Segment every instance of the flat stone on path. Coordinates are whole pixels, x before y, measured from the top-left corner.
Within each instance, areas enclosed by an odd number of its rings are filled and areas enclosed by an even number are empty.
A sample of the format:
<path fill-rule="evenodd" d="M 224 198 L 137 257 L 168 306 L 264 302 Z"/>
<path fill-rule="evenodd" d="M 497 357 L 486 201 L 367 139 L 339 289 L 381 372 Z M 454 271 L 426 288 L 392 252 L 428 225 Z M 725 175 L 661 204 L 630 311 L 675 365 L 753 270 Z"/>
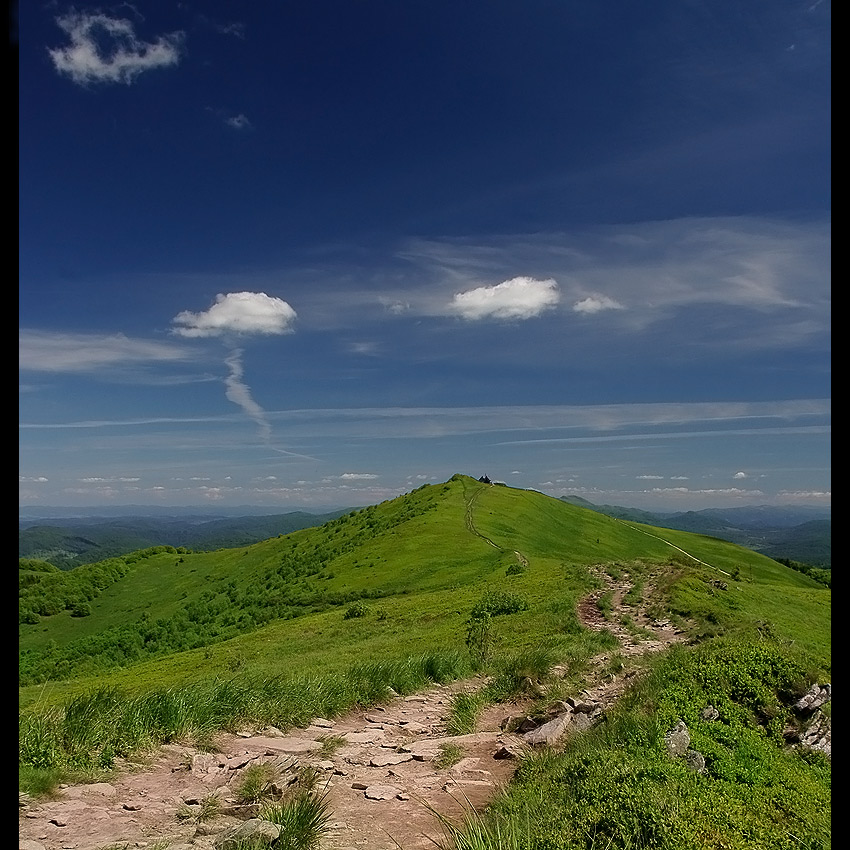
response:
<path fill-rule="evenodd" d="M 373 800 L 386 800 L 396 798 L 398 794 L 403 793 L 399 788 L 390 786 L 374 785 L 370 785 L 364 792 L 365 798 Z"/>
<path fill-rule="evenodd" d="M 388 753 L 374 756 L 370 759 L 370 765 L 374 767 L 380 767 L 399 764 L 413 760 L 413 754 L 409 753 Z"/>
<path fill-rule="evenodd" d="M 257 736 L 250 739 L 251 746 L 264 748 L 272 753 L 304 753 L 316 751 L 322 747 L 321 743 L 313 740 L 307 740 L 295 736 L 275 737 Z"/>

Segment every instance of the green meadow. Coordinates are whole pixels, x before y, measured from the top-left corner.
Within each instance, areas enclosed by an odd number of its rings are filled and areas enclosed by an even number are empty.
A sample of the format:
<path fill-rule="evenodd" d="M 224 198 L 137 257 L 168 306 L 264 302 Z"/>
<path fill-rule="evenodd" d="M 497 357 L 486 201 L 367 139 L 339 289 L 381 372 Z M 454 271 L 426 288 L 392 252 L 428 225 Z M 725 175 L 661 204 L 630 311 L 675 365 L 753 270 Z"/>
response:
<path fill-rule="evenodd" d="M 494 676 L 487 700 L 509 699 L 529 671 L 545 681 L 549 665 L 566 662 L 577 690 L 588 658 L 612 644 L 610 635 L 586 632 L 576 618 L 577 601 L 600 584 L 599 572 L 628 575 L 637 586 L 652 575 L 656 610 L 680 623 L 692 637 L 688 645 L 653 662 L 652 674 L 619 707 L 604 730 L 592 730 L 561 751 L 528 758 L 502 799 L 462 824 L 446 824 L 447 846 L 548 848 L 829 847 L 829 762 L 819 754 L 809 757 L 784 746 L 780 727 L 793 721 L 789 703 L 815 681 L 830 681 L 830 590 L 803 574 L 743 547 L 708 537 L 621 521 L 532 491 L 486 485 L 460 474 L 452 479 L 302 530 L 239 548 L 197 553 L 164 545 L 62 572 L 45 563 L 21 560 L 19 610 L 20 788 L 45 793 L 63 779 L 107 775 L 115 760 L 172 740 L 203 742 L 217 729 L 272 722 L 284 728 L 379 700 L 483 670 Z M 705 750 L 708 773 L 694 777 L 666 759 L 660 739 L 676 717 L 693 717 L 694 737 Z M 722 729 L 699 723 L 704 700 L 720 704 L 725 712 Z M 777 790 L 790 783 L 800 792 L 792 801 Z M 736 795 L 755 802 L 745 813 L 735 802 Z"/>

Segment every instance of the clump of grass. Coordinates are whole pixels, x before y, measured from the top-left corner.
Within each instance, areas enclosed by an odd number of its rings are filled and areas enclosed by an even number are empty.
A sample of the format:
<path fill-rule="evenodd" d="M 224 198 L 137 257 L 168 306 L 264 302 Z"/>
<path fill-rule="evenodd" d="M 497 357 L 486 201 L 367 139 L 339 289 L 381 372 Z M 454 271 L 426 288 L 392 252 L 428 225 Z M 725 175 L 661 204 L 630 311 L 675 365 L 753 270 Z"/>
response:
<path fill-rule="evenodd" d="M 606 591 L 605 593 L 601 594 L 597 601 L 597 607 L 606 619 L 610 618 L 612 611 L 612 605 L 613 591 Z"/>
<path fill-rule="evenodd" d="M 234 790 L 237 802 L 242 805 L 258 804 L 267 800 L 274 795 L 273 789 L 279 778 L 279 771 L 272 763 L 262 762 L 249 765 L 243 772 Z"/>
<path fill-rule="evenodd" d="M 212 820 L 221 813 L 221 801 L 217 795 L 213 793 L 204 797 L 198 805 L 193 805 L 183 804 L 176 813 L 177 820 L 190 821 L 199 824 Z"/>
<path fill-rule="evenodd" d="M 433 765 L 438 769 L 447 769 L 458 763 L 463 757 L 463 751 L 458 745 L 449 743 L 440 744 L 439 752 L 433 761 Z"/>
<path fill-rule="evenodd" d="M 317 739 L 321 745 L 319 755 L 325 758 L 329 758 L 335 754 L 339 749 L 345 745 L 346 741 L 345 736 L 333 735 L 324 735 Z"/>
<path fill-rule="evenodd" d="M 617 652 L 610 656 L 607 666 L 608 672 L 614 674 L 620 673 L 625 667 L 625 662 L 621 653 Z"/>
<path fill-rule="evenodd" d="M 450 706 L 450 714 L 446 724 L 446 730 L 451 736 L 467 734 L 474 732 L 476 723 L 481 711 L 487 700 L 485 695 L 479 694 L 458 693 L 452 698 Z"/>
<path fill-rule="evenodd" d="M 326 833 L 331 814 L 331 810 L 326 795 L 300 791 L 289 798 L 275 803 L 264 804 L 260 809 L 259 817 L 276 824 L 280 827 L 280 834 L 274 846 L 287 850 L 315 850 Z"/>
<path fill-rule="evenodd" d="M 490 699 L 496 702 L 504 701 L 521 694 L 527 694 L 529 681 L 533 683 L 543 681 L 548 677 L 557 657 L 555 649 L 548 647 L 534 647 L 509 656 L 499 661 L 495 676 L 485 689 L 484 694 Z"/>
<path fill-rule="evenodd" d="M 629 605 L 636 605 L 640 603 L 643 597 L 644 582 L 639 580 L 634 582 L 623 598 L 623 602 Z"/>
<path fill-rule="evenodd" d="M 647 640 L 652 639 L 656 636 L 650 630 L 638 625 L 630 615 L 622 614 L 619 619 L 620 624 L 626 628 L 633 637 Z"/>

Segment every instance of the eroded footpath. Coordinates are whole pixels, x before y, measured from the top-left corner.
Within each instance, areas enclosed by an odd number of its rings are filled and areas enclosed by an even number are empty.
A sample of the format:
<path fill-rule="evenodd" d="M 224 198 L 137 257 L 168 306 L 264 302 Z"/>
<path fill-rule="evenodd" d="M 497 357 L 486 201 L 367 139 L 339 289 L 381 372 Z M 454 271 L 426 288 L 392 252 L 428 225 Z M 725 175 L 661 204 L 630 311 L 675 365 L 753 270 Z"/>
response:
<path fill-rule="evenodd" d="M 273 728 L 217 737 L 218 753 L 201 752 L 181 745 L 164 745 L 146 765 L 124 766 L 110 782 L 63 787 L 57 800 L 41 802 L 22 800 L 19 821 L 20 850 L 98 850 L 140 847 L 175 850 L 213 850 L 228 832 L 245 821 L 246 812 L 237 805 L 237 789 L 249 766 L 269 761 L 284 779 L 311 767 L 318 789 L 326 789 L 332 816 L 320 850 L 386 850 L 432 848 L 445 837 L 435 811 L 457 823 L 470 806 L 480 810 L 510 780 L 518 759 L 527 748 L 553 745 L 572 729 L 586 728 L 599 719 L 636 672 L 627 667 L 620 676 L 606 673 L 607 654 L 594 658 L 592 684 L 566 701 L 553 702 L 547 718 L 526 716 L 529 702 L 491 706 L 481 714 L 475 733 L 452 737 L 445 732 L 454 695 L 479 690 L 486 681 L 481 678 L 441 685 L 332 720 L 315 718 L 310 727 L 283 732 Z M 587 628 L 609 628 L 618 638 L 623 658 L 662 650 L 685 637 L 665 621 L 648 622 L 637 610 L 627 609 L 646 632 L 639 638 L 617 625 L 617 616 L 605 619 L 597 606 L 598 592 L 581 601 L 578 614 Z M 208 821 L 196 817 L 204 800 L 215 794 L 221 802 L 221 813 Z M 607 578 L 615 613 L 620 612 L 628 584 L 615 585 Z M 441 755 L 448 746 L 456 748 L 460 758 L 451 767 L 441 767 Z M 553 675 L 566 675 L 566 669 L 554 668 Z"/>

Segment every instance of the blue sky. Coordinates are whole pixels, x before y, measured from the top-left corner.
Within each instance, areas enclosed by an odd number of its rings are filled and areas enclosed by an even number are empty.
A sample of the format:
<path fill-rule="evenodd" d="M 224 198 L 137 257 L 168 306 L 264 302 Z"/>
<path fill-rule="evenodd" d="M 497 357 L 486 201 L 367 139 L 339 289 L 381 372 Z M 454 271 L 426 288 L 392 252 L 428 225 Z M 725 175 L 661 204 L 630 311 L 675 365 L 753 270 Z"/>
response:
<path fill-rule="evenodd" d="M 20 505 L 261 505 L 290 510 L 371 504 L 462 471 L 549 493 L 663 511 L 763 503 L 830 505 L 830 3 L 826 0 L 612 2 L 349 2 L 126 3 L 110 6 L 27 4 L 18 10 L 19 153 Z"/>

